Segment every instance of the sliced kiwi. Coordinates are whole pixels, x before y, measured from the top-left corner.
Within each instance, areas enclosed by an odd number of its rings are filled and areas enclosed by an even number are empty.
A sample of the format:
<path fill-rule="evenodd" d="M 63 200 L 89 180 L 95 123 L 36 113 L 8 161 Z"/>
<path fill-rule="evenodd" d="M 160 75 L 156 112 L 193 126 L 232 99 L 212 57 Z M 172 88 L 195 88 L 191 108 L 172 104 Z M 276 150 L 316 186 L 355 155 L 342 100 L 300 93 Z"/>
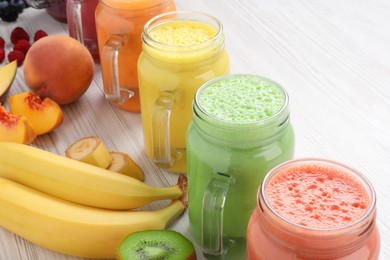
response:
<path fill-rule="evenodd" d="M 134 233 L 127 236 L 121 243 L 118 250 L 118 259 L 125 260 L 175 260 L 196 259 L 196 255 L 193 244 L 185 237 L 182 234 L 172 230 L 148 230 Z"/>

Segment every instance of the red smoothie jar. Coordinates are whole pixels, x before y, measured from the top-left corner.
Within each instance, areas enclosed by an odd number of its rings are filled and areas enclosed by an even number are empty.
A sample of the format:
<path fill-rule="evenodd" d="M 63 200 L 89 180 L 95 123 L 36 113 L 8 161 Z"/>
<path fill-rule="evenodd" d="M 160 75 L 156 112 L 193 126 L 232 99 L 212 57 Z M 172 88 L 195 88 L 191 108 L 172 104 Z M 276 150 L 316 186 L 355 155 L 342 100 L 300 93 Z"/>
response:
<path fill-rule="evenodd" d="M 95 61 L 99 61 L 99 52 L 97 38 L 97 34 L 95 20 L 95 11 L 99 0 L 67 0 L 66 10 L 69 34 L 73 38 L 74 38 L 84 45 L 90 52 Z"/>
<path fill-rule="evenodd" d="M 252 215 L 248 225 L 247 238 L 247 260 L 260 259 L 264 260 L 273 259 L 322 259 L 345 260 L 375 260 L 379 258 L 380 244 L 379 232 L 376 225 L 376 197 L 373 187 L 365 176 L 356 170 L 337 162 L 321 159 L 310 159 L 290 160 L 272 169 L 265 177 L 258 191 L 257 206 Z"/>

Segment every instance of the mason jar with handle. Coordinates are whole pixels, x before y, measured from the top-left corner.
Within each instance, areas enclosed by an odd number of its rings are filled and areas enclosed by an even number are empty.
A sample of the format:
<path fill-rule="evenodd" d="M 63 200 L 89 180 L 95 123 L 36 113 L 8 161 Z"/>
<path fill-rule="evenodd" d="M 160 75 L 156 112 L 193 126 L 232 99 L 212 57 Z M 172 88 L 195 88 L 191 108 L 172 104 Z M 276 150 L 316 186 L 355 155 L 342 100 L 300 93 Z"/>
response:
<path fill-rule="evenodd" d="M 95 21 L 95 11 L 99 0 L 67 0 L 66 10 L 67 16 L 68 27 L 69 35 L 77 40 L 85 46 L 90 52 L 94 59 L 94 60 L 98 61 L 99 57 L 96 28 Z"/>
<path fill-rule="evenodd" d="M 101 0 L 97 6 L 95 20 L 98 39 L 99 52 L 103 81 L 104 93 L 108 101 L 127 111 L 136 112 L 140 112 L 139 90 L 137 68 L 137 61 L 141 52 L 142 48 L 141 36 L 144 26 L 148 20 L 157 15 L 162 13 L 177 10 L 173 0 L 136 0 L 132 1 L 110 0 Z"/>
<path fill-rule="evenodd" d="M 204 84 L 196 94 L 193 105 L 193 117 L 187 133 L 187 160 L 188 192 L 190 229 L 196 240 L 201 247 L 206 258 L 231 259 L 245 259 L 246 233 L 248 222 L 252 212 L 256 206 L 256 194 L 261 181 L 269 170 L 280 163 L 292 159 L 294 151 L 294 136 L 293 129 L 290 123 L 289 102 L 287 92 L 276 82 L 260 76 L 248 74 L 230 74 L 213 79 Z"/>
<path fill-rule="evenodd" d="M 269 171 L 258 190 L 257 203 L 248 225 L 247 240 L 247 260 L 299 259 L 338 260 L 379 260 L 380 246 L 380 239 L 379 230 L 376 224 L 376 197 L 374 188 L 365 175 L 357 170 L 338 162 L 320 158 L 302 158 L 285 162 Z"/>
<path fill-rule="evenodd" d="M 215 77 L 229 73 L 230 67 L 228 55 L 225 49 L 222 24 L 217 18 L 204 13 L 188 11 L 178 11 L 162 14 L 155 17 L 146 24 L 142 35 L 143 49 L 138 62 L 138 69 L 141 104 L 144 144 L 146 152 L 150 159 L 160 167 L 176 173 L 186 173 L 186 132 L 192 116 L 192 102 L 197 89 L 205 82 Z"/>

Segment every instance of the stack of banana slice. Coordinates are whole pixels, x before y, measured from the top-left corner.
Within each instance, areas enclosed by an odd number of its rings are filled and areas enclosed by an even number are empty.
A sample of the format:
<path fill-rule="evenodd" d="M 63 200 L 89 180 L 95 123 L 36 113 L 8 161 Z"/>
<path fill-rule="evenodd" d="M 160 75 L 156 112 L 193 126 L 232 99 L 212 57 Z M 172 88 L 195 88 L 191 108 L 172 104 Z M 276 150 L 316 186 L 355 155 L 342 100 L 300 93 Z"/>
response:
<path fill-rule="evenodd" d="M 151 186 L 135 178 L 63 156 L 30 146 L 21 144 L 6 142 L 0 142 L 0 226 L 40 246 L 62 253 L 76 256 L 92 258 L 111 258 L 116 257 L 116 250 L 120 243 L 128 234 L 139 231 L 154 229 L 165 229 L 169 223 L 182 214 L 186 208 L 187 180 L 184 175 L 179 175 L 178 184 L 170 187 L 157 187 Z M 155 211 L 144 211 L 137 208 L 158 200 L 173 200 L 170 204 L 163 208 Z"/>

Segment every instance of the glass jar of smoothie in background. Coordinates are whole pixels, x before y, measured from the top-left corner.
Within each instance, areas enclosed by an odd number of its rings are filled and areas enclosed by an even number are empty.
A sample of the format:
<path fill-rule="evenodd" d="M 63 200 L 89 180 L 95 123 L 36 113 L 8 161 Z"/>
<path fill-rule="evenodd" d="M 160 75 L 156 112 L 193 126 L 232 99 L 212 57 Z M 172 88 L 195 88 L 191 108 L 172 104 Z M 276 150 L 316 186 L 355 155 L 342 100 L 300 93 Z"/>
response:
<path fill-rule="evenodd" d="M 99 52 L 98 48 L 96 28 L 95 21 L 95 10 L 99 0 L 67 0 L 66 10 L 67 16 L 69 35 L 77 40 L 87 47 L 94 59 L 98 61 L 99 56 Z"/>
<path fill-rule="evenodd" d="M 26 2 L 29 6 L 34 8 L 37 9 L 46 9 L 47 13 L 56 20 L 60 22 L 65 23 L 67 22 L 66 7 L 66 1 L 68 0 L 26 0 Z"/>
<path fill-rule="evenodd" d="M 246 235 L 248 221 L 256 205 L 256 196 L 259 185 L 268 171 L 280 163 L 292 159 L 294 151 L 294 135 L 290 120 L 288 105 L 289 101 L 287 93 L 280 85 L 273 81 L 256 75 L 242 74 L 230 74 L 209 81 L 200 88 L 196 94 L 193 106 L 193 119 L 188 129 L 187 140 L 187 160 L 188 192 L 190 229 L 198 243 L 203 249 L 203 253 L 206 257 L 219 256 L 223 259 L 245 259 Z"/>
<path fill-rule="evenodd" d="M 150 159 L 160 167 L 164 168 L 171 172 L 186 172 L 186 131 L 192 116 L 192 106 L 193 98 L 198 88 L 207 81 L 215 77 L 229 73 L 230 68 L 228 55 L 224 45 L 224 37 L 222 25 L 217 18 L 203 13 L 186 11 L 163 14 L 153 18 L 146 24 L 142 35 L 143 49 L 138 62 L 138 68 L 141 104 L 143 132 L 145 150 Z"/>
<path fill-rule="evenodd" d="M 276 167 L 267 174 L 258 192 L 258 203 L 248 224 L 247 251 L 247 260 L 292 259 L 372 260 L 378 260 L 380 248 L 379 233 L 376 224 L 376 199 L 373 187 L 363 174 L 345 165 L 332 161 L 321 159 L 300 159 L 287 162 Z"/>
<path fill-rule="evenodd" d="M 95 20 L 98 39 L 99 54 L 103 80 L 103 85 L 106 98 L 112 103 L 117 105 L 123 109 L 134 112 L 140 112 L 139 89 L 138 84 L 137 65 L 137 61 L 142 49 L 141 35 L 145 24 L 148 20 L 157 15 L 165 12 L 177 10 L 172 0 L 133 0 L 129 1 L 113 0 L 100 0 L 96 10 Z"/>

